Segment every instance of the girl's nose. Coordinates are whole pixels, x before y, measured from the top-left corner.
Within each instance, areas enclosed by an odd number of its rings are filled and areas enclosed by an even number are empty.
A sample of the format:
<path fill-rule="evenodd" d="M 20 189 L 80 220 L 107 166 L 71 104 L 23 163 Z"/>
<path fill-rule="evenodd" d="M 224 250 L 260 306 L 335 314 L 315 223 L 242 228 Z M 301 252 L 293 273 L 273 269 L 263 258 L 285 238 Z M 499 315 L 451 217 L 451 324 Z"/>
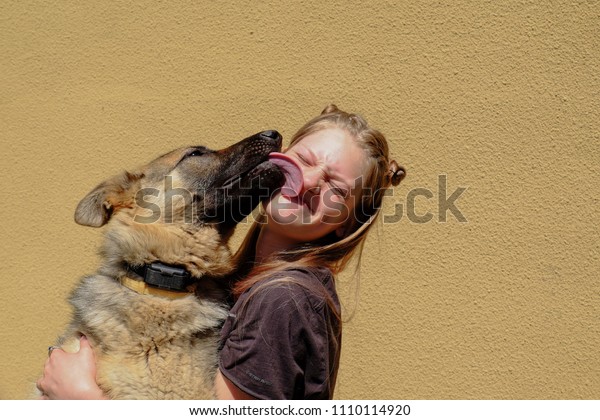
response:
<path fill-rule="evenodd" d="M 302 193 L 307 193 L 314 195 L 320 193 L 321 181 L 321 171 L 317 168 L 310 168 L 303 171 L 304 176 L 303 178 L 304 184 Z"/>

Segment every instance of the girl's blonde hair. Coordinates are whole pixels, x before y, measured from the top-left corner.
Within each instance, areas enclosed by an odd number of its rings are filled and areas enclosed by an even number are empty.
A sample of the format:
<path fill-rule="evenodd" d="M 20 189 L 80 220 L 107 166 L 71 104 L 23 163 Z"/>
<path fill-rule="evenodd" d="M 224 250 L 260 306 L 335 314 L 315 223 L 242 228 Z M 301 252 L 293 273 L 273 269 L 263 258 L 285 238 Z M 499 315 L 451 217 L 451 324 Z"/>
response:
<path fill-rule="evenodd" d="M 341 238 L 334 232 L 313 242 L 299 244 L 296 248 L 279 252 L 271 257 L 268 261 L 254 267 L 255 249 L 261 228 L 265 221 L 265 213 L 261 211 L 234 257 L 237 268 L 235 278 L 240 279 L 232 286 L 235 298 L 260 281 L 272 275 L 294 267 L 326 267 L 335 275 L 342 271 L 355 253 L 360 257 L 366 236 L 377 217 L 387 188 L 398 185 L 405 175 L 405 170 L 394 161 L 389 159 L 389 151 L 387 141 L 381 132 L 370 127 L 360 115 L 348 113 L 340 110 L 334 105 L 328 105 L 321 114 L 308 122 L 293 136 L 290 147 L 309 135 L 328 128 L 338 128 L 347 132 L 365 152 L 369 164 L 353 216 L 345 228 L 345 235 Z"/>

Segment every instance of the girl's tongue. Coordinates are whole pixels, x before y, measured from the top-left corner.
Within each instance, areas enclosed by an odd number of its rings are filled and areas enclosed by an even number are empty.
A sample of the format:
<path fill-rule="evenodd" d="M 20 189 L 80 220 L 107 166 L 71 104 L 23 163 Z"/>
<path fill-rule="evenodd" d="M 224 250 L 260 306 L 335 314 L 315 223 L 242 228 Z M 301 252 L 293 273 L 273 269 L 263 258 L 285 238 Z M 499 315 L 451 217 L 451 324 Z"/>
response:
<path fill-rule="evenodd" d="M 269 161 L 278 166 L 285 176 L 285 182 L 281 189 L 281 194 L 288 197 L 297 197 L 303 189 L 303 177 L 302 170 L 295 161 L 288 156 L 284 154 L 276 152 L 269 153 Z"/>

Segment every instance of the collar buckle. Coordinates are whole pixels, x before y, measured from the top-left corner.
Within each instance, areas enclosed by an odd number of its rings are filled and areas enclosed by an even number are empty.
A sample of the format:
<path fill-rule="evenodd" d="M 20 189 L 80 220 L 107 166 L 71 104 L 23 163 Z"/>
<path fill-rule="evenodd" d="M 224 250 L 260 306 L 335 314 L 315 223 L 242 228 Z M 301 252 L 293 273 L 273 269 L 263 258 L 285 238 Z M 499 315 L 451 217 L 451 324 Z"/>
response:
<path fill-rule="evenodd" d="M 163 289 L 175 291 L 186 291 L 186 289 L 192 282 L 192 276 L 188 271 L 181 267 L 167 265 L 160 262 L 153 262 L 143 267 L 141 273 L 137 270 L 132 270 L 143 277 L 145 283 L 151 286 Z"/>

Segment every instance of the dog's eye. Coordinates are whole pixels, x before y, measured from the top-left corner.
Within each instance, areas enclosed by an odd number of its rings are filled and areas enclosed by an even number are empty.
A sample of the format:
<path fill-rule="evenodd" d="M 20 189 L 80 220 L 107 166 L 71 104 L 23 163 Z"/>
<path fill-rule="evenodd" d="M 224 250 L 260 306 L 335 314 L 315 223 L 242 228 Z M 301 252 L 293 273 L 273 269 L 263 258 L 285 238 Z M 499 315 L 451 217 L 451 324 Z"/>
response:
<path fill-rule="evenodd" d="M 188 157 L 199 156 L 201 156 L 205 154 L 205 152 L 201 150 L 196 149 L 192 151 L 188 154 Z"/>

